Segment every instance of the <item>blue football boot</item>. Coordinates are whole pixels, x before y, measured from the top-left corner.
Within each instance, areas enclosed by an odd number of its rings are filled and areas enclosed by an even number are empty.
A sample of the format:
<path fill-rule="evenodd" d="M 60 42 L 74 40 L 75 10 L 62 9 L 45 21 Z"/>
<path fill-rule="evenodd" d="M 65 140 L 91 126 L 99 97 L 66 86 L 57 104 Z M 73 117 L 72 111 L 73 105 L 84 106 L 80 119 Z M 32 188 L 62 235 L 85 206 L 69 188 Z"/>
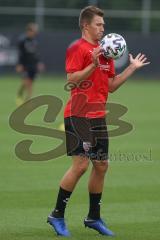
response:
<path fill-rule="evenodd" d="M 115 236 L 115 234 L 110 230 L 109 230 L 107 226 L 102 219 L 94 220 L 89 219 L 85 219 L 84 222 L 85 227 L 91 228 L 99 232 L 100 234 L 110 236 Z"/>
<path fill-rule="evenodd" d="M 56 218 L 50 215 L 49 214 L 47 221 L 54 229 L 56 231 L 57 235 L 63 236 L 65 237 L 69 237 L 70 235 L 70 233 L 67 228 L 65 222 L 64 218 Z"/>

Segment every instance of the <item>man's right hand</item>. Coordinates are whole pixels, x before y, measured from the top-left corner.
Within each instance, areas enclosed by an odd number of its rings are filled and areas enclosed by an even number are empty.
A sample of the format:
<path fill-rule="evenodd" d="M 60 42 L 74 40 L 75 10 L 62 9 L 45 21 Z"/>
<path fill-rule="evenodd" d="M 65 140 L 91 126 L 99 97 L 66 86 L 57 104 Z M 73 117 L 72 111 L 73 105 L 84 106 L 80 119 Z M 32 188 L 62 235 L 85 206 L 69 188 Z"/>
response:
<path fill-rule="evenodd" d="M 17 66 L 16 64 L 16 72 L 19 73 L 23 72 L 24 70 L 24 68 L 22 64 L 18 64 Z"/>
<path fill-rule="evenodd" d="M 95 66 L 98 66 L 99 64 L 99 57 L 102 53 L 102 49 L 99 45 L 99 47 L 93 49 L 92 54 L 92 61 Z"/>

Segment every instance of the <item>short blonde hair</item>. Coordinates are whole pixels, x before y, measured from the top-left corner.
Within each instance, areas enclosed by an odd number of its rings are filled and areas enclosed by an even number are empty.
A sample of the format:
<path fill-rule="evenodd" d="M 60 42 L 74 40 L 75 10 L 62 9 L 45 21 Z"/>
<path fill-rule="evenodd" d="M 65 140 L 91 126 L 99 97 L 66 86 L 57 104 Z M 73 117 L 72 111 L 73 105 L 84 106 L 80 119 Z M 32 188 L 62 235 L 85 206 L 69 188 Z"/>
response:
<path fill-rule="evenodd" d="M 38 24 L 34 23 L 28 23 L 26 27 L 26 31 L 38 31 L 39 27 L 38 29 Z"/>
<path fill-rule="evenodd" d="M 97 15 L 101 17 L 104 17 L 104 13 L 103 10 L 102 10 L 99 8 L 95 6 L 88 6 L 84 8 L 83 8 L 80 13 L 79 20 L 79 26 L 82 31 L 83 27 L 83 26 L 85 22 L 89 24 L 92 20 L 95 15 Z"/>

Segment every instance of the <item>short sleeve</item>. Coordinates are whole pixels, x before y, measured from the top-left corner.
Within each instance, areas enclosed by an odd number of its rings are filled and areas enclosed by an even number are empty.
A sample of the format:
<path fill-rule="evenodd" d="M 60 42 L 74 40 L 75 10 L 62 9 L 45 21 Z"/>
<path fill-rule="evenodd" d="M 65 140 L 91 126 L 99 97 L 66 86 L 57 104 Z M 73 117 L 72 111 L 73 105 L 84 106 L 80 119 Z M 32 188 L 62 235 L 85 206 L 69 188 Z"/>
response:
<path fill-rule="evenodd" d="M 108 76 L 109 78 L 113 78 L 115 75 L 115 67 L 113 59 L 110 59 L 109 62 L 110 68 L 108 74 Z"/>
<path fill-rule="evenodd" d="M 70 73 L 82 70 L 83 68 L 84 63 L 84 59 L 82 49 L 78 46 L 73 45 L 67 49 L 66 56 L 66 61 L 65 68 L 67 73 Z"/>

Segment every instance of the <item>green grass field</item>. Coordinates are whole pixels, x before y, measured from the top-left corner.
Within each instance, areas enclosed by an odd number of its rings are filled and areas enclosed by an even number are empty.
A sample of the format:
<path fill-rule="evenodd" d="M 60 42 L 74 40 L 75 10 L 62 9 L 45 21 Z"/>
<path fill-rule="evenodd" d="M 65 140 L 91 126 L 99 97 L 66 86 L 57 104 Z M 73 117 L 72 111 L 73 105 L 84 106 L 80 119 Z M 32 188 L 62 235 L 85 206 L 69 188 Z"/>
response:
<path fill-rule="evenodd" d="M 151 80 L 143 81 L 129 81 L 115 93 L 109 96 L 109 101 L 122 104 L 128 108 L 128 112 L 121 119 L 130 122 L 133 126 L 133 130 L 127 134 L 110 139 L 110 153 L 117 158 L 111 159 L 110 168 L 106 177 L 105 187 L 102 202 L 102 217 L 107 221 L 109 226 L 116 234 L 115 240 L 160 240 L 160 160 L 160 140 L 159 136 L 160 124 L 159 89 L 160 85 L 158 81 Z M 40 136 L 25 135 L 17 132 L 10 128 L 8 119 L 10 115 L 16 107 L 15 102 L 15 96 L 20 80 L 14 76 L 6 77 L 1 77 L 0 83 L 1 87 L 0 101 L 1 103 L 0 114 L 1 128 L 0 135 L 1 139 L 0 188 L 0 240 L 46 240 L 57 239 L 57 237 L 50 227 L 46 222 L 47 215 L 49 214 L 55 203 L 58 188 L 58 184 L 62 176 L 72 161 L 65 156 L 48 161 L 38 162 L 23 161 L 17 158 L 15 154 L 15 146 L 20 140 L 27 139 L 33 139 L 34 143 L 31 150 L 35 153 L 45 152 L 50 150 L 59 143 L 56 139 Z M 66 213 L 67 222 L 72 235 L 71 239 L 81 240 L 84 239 L 89 240 L 104 239 L 105 237 L 98 234 L 92 230 L 85 229 L 83 225 L 83 220 L 87 213 L 88 208 L 87 180 L 89 175 L 89 170 L 81 179 L 68 205 Z M 65 79 L 56 77 L 42 77 L 35 82 L 34 91 L 34 96 L 46 94 L 58 96 L 65 102 L 67 98 L 68 93 L 63 90 Z M 48 127 L 58 127 L 63 121 L 63 111 L 60 112 L 55 123 L 43 123 L 44 114 L 47 106 L 43 106 L 33 112 L 26 121 L 35 124 L 44 125 Z"/>

